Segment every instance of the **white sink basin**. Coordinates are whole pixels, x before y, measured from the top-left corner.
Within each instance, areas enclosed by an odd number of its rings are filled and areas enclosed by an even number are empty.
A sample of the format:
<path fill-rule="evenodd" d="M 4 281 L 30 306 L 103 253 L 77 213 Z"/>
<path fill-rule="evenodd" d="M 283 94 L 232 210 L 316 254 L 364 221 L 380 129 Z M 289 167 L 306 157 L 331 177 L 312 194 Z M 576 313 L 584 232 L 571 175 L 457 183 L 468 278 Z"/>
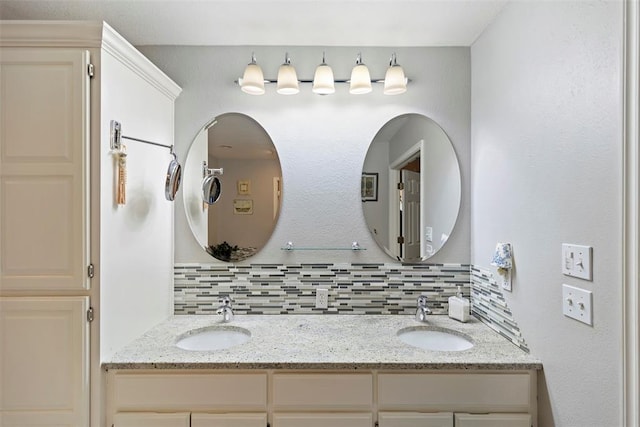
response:
<path fill-rule="evenodd" d="M 456 332 L 449 330 L 430 327 L 408 327 L 398 331 L 397 336 L 403 342 L 412 346 L 428 350 L 437 351 L 460 351 L 467 350 L 473 347 L 472 340 Z"/>
<path fill-rule="evenodd" d="M 243 328 L 232 326 L 214 326 L 190 331 L 178 338 L 176 345 L 179 348 L 191 351 L 210 351 L 227 349 L 247 342 L 251 338 L 251 333 L 247 330 Z"/>

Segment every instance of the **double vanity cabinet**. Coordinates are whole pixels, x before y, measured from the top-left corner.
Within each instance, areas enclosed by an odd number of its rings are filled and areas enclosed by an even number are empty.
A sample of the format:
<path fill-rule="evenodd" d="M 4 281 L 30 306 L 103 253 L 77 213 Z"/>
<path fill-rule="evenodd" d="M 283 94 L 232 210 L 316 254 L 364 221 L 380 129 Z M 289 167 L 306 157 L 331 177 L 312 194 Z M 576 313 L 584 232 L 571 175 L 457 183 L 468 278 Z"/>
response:
<path fill-rule="evenodd" d="M 410 316 L 291 315 L 281 316 L 250 316 L 237 316 L 231 324 L 222 324 L 213 316 L 177 316 L 160 325 L 126 347 L 105 364 L 107 425 L 117 427 L 150 426 L 173 427 L 321 427 L 446 427 L 537 427 L 537 370 L 541 368 L 539 361 L 514 346 L 476 320 L 464 325 L 443 316 L 432 316 L 428 324 L 419 324 Z M 470 338 L 475 345 L 466 351 L 428 351 L 403 344 L 395 335 L 397 331 L 409 327 L 456 331 Z M 192 330 L 229 327 L 246 329 L 252 333 L 248 342 L 227 349 L 211 351 L 187 351 L 176 347 L 176 342 Z"/>
<path fill-rule="evenodd" d="M 109 372 L 107 381 L 110 417 L 108 424 L 117 427 L 190 427 L 265 427 L 268 423 L 275 427 L 320 427 L 329 426 L 352 427 L 373 427 L 375 422 L 381 427 L 454 427 L 473 427 L 483 426 L 502 427 L 535 427 L 536 373 L 531 371 L 489 372 L 372 370 L 355 370 L 349 371 L 262 370 L 250 371 L 180 370 L 154 371 L 116 370 Z"/>

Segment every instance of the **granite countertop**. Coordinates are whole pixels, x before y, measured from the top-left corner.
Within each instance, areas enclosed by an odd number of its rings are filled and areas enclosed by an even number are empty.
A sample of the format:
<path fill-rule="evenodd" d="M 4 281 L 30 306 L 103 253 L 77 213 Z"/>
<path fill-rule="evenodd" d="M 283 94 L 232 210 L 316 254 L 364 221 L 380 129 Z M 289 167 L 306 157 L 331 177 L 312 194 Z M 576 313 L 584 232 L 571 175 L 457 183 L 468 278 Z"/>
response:
<path fill-rule="evenodd" d="M 233 368 L 254 369 L 492 369 L 504 370 L 543 369 L 540 360 L 522 350 L 473 317 L 468 323 L 462 323 L 442 315 L 428 316 L 428 323 L 421 323 L 406 315 L 237 315 L 230 323 L 222 323 L 220 316 L 182 315 L 174 316 L 153 328 L 104 362 L 103 369 L 223 369 Z M 191 330 L 208 327 L 240 327 L 251 331 L 251 340 L 228 349 L 211 351 L 186 351 L 175 346 L 176 341 Z M 428 351 L 405 344 L 397 336 L 397 330 L 415 326 L 450 329 L 469 338 L 475 344 L 471 349 L 460 351 Z"/>

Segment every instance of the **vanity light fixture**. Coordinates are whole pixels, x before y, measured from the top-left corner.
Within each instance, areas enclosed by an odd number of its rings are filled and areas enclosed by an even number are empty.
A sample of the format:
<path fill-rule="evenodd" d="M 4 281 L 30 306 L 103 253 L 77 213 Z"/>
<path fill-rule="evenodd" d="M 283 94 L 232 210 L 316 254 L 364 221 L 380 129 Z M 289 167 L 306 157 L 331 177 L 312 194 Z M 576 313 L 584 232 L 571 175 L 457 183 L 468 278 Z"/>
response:
<path fill-rule="evenodd" d="M 335 93 L 335 84 L 333 72 L 330 66 L 326 64 L 325 56 L 325 52 L 323 52 L 322 62 L 316 69 L 314 75 L 312 90 L 315 93 L 321 95 L 326 95 Z"/>
<path fill-rule="evenodd" d="M 349 90 L 351 94 L 363 94 L 370 93 L 372 90 L 371 80 L 369 71 L 366 65 L 362 61 L 361 53 L 358 53 L 356 61 L 356 64 L 352 70 L 351 74 L 350 83 L 350 90 Z"/>
<path fill-rule="evenodd" d="M 296 72 L 295 68 L 291 65 L 291 61 L 288 53 L 286 53 L 284 62 L 279 68 L 277 80 L 277 93 L 286 95 L 290 95 L 299 93 L 299 86 Z"/>
<path fill-rule="evenodd" d="M 238 81 L 243 92 L 253 95 L 261 95 L 265 93 L 263 73 L 261 67 L 257 64 L 255 54 L 252 53 L 252 60 L 247 66 L 244 71 L 243 78 Z"/>
<path fill-rule="evenodd" d="M 286 53 L 284 63 L 279 67 L 277 79 L 265 79 L 262 70 L 256 61 L 254 52 L 251 61 L 245 68 L 243 76 L 236 81 L 243 92 L 253 95 L 261 95 L 265 93 L 265 84 L 276 84 L 276 90 L 278 94 L 290 95 L 299 93 L 299 83 L 312 84 L 312 92 L 321 95 L 327 95 L 335 93 L 335 84 L 349 84 L 349 93 L 354 94 L 364 94 L 372 92 L 372 83 L 380 83 L 384 85 L 383 93 L 387 95 L 400 94 L 407 91 L 407 85 L 410 80 L 405 76 L 403 68 L 397 63 L 396 54 L 392 54 L 386 74 L 384 79 L 371 79 L 368 67 L 363 63 L 361 53 L 357 54 L 356 63 L 352 70 L 350 79 L 335 79 L 332 68 L 326 62 L 325 52 L 323 52 L 321 64 L 316 67 L 313 80 L 298 79 L 297 73 L 292 64 L 288 53 Z"/>
<path fill-rule="evenodd" d="M 403 68 L 397 64 L 396 54 L 393 53 L 390 60 L 390 65 L 386 72 L 383 93 L 386 95 L 393 95 L 405 93 L 407 89 L 407 80 L 405 76 Z"/>

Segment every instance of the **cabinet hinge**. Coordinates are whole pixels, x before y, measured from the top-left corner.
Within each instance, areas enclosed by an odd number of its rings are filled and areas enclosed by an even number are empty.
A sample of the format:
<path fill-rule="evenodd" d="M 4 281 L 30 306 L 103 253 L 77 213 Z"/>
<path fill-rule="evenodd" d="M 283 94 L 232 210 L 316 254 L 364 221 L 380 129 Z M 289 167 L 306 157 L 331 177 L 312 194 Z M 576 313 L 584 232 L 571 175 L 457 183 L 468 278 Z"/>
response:
<path fill-rule="evenodd" d="M 403 236 L 398 236 L 397 239 L 397 243 L 400 244 L 404 244 L 405 242 L 405 240 Z"/>
<path fill-rule="evenodd" d="M 87 272 L 89 278 L 93 278 L 94 277 L 95 269 L 93 264 L 92 263 L 88 265 Z"/>
<path fill-rule="evenodd" d="M 87 311 L 87 320 L 88 322 L 92 322 L 94 319 L 94 311 L 93 307 L 89 307 L 89 308 Z"/>
<path fill-rule="evenodd" d="M 400 182 L 399 184 L 398 182 L 397 189 L 400 190 L 404 190 L 404 183 Z"/>
<path fill-rule="evenodd" d="M 88 63 L 88 70 L 87 70 L 89 77 L 94 77 L 94 65 L 90 63 L 89 65 Z"/>

